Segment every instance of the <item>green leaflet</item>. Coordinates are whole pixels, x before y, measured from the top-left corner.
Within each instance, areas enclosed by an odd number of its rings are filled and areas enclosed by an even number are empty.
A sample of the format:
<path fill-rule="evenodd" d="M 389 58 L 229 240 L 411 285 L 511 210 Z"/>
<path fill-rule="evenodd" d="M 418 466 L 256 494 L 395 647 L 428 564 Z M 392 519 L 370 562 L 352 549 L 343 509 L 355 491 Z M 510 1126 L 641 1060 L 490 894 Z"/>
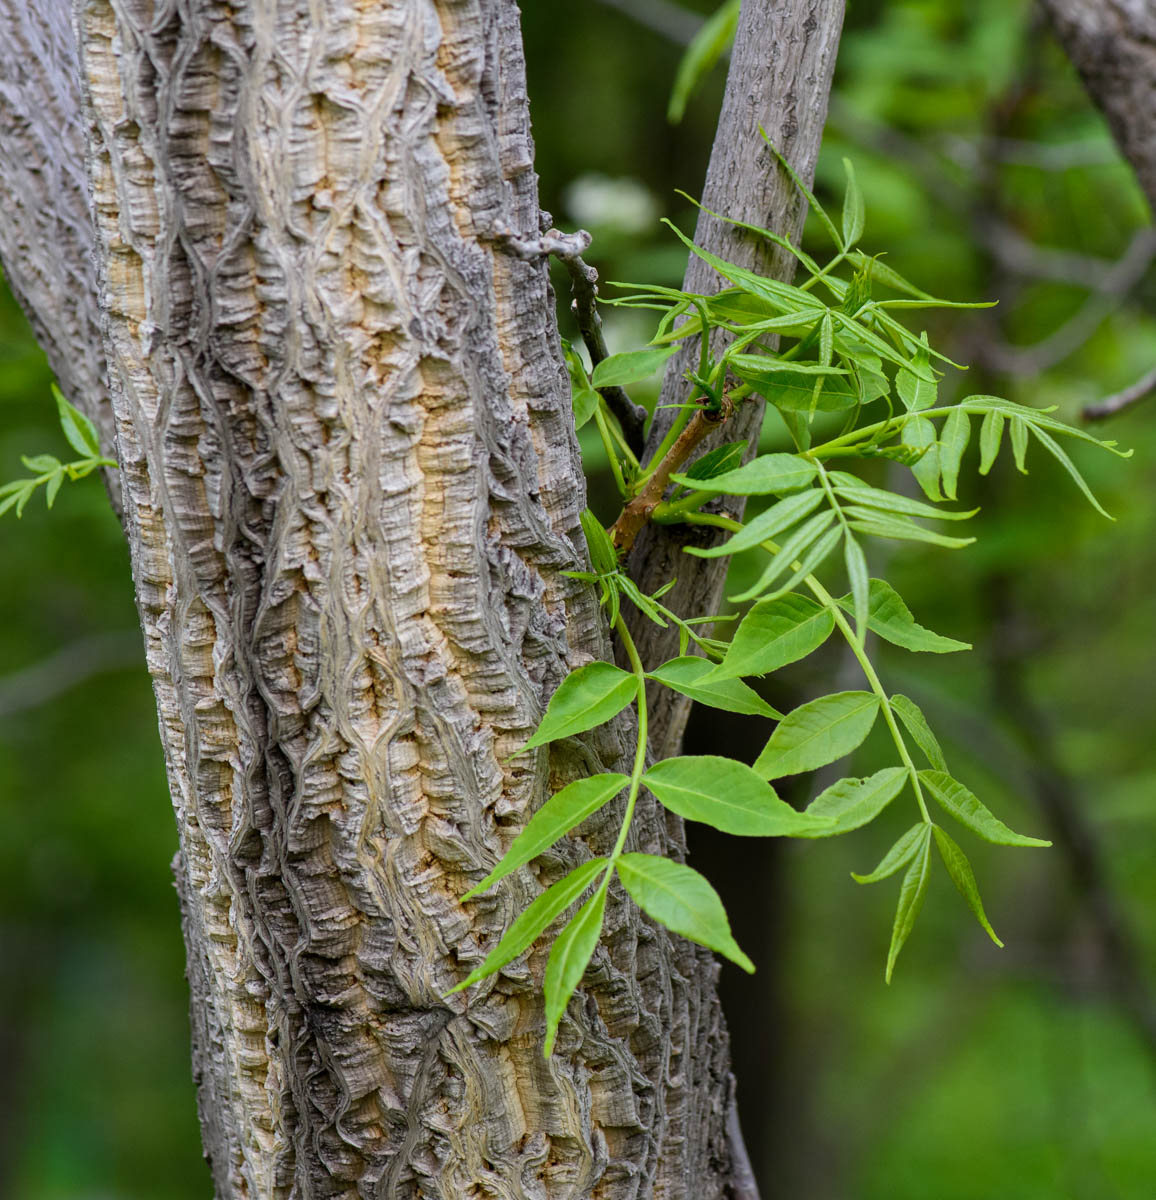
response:
<path fill-rule="evenodd" d="M 943 535 L 916 524 L 910 518 L 885 514 L 871 509 L 854 506 L 845 509 L 845 514 L 850 520 L 851 529 L 874 536 L 898 540 L 917 541 L 952 549 L 961 548 L 974 543 L 975 538 L 960 538 Z"/>
<path fill-rule="evenodd" d="M 818 507 L 824 497 L 824 492 L 817 488 L 811 488 L 781 500 L 754 518 L 723 545 L 705 549 L 694 547 L 687 547 L 685 552 L 698 557 L 711 558 L 737 553 L 753 547 L 773 538 L 783 530 L 793 525 Z"/>
<path fill-rule="evenodd" d="M 808 836 L 831 825 L 830 818 L 801 814 L 779 798 L 772 787 L 751 768 L 737 761 L 717 756 L 697 755 L 662 760 L 643 776 L 643 783 L 668 809 L 685 818 L 707 824 L 722 831 L 742 836 Z"/>
<path fill-rule="evenodd" d="M 806 597 L 789 594 L 772 601 L 760 601 L 746 614 L 734 635 L 725 657 L 712 673 L 712 680 L 723 680 L 743 676 L 767 674 L 808 655 L 825 641 L 834 628 L 834 618 L 829 611 Z"/>
<path fill-rule="evenodd" d="M 1096 511 L 1110 520 L 1114 520 L 1108 512 L 1104 509 L 1091 491 L 1086 482 L 1068 455 L 1051 436 L 1039 428 L 1033 427 L 1032 432 L 1040 443 L 1060 464 L 1073 480 L 1079 489 Z"/>
<path fill-rule="evenodd" d="M 913 825 L 894 843 L 874 870 L 868 874 L 862 875 L 852 872 L 852 877 L 857 883 L 866 885 L 882 881 L 895 873 L 909 862 L 916 851 L 922 838 L 926 836 L 927 822 L 920 821 Z"/>
<path fill-rule="evenodd" d="M 673 482 L 698 490 L 715 494 L 746 495 L 778 494 L 798 491 L 808 486 L 818 473 L 815 464 L 799 456 L 782 453 L 761 455 L 738 469 L 725 472 L 703 480 L 684 474 L 673 473 L 671 478 Z"/>
<path fill-rule="evenodd" d="M 1014 416 L 1009 419 L 1009 433 L 1015 464 L 1020 473 L 1027 474 L 1026 461 L 1026 454 L 1028 446 L 1028 426 L 1022 417 Z"/>
<path fill-rule="evenodd" d="M 762 779 L 771 779 L 815 769 L 842 758 L 860 745 L 870 731 L 879 710 L 879 697 L 870 692 L 847 691 L 822 697 L 796 708 L 780 722 L 754 765 L 754 769 Z"/>
<path fill-rule="evenodd" d="M 677 347 L 671 346 L 631 351 L 610 356 L 596 365 L 589 380 L 595 389 L 613 386 L 624 386 L 644 380 L 655 374 L 676 351 Z"/>
<path fill-rule="evenodd" d="M 679 64 L 667 109 L 667 120 L 672 124 L 678 124 L 684 115 L 688 100 L 734 39 L 739 15 L 739 0 L 727 0 L 712 15 L 705 20 L 689 44 Z"/>
<path fill-rule="evenodd" d="M 719 677 L 715 674 L 715 664 L 700 656 L 683 656 L 669 661 L 646 676 L 698 702 L 720 710 L 750 715 L 758 715 L 780 720 L 782 714 L 764 701 L 754 690 L 737 678 Z"/>
<path fill-rule="evenodd" d="M 573 671 L 563 680 L 549 702 L 544 716 L 533 736 L 518 753 L 524 753 L 546 743 L 591 729 L 609 720 L 634 700 L 637 694 L 638 682 L 634 675 L 606 662 L 594 662 Z"/>
<path fill-rule="evenodd" d="M 834 822 L 833 826 L 797 836 L 826 837 L 841 834 L 868 824 L 903 790 L 908 777 L 905 767 L 889 767 L 863 779 L 849 778 L 840 780 L 823 791 L 805 810 L 806 815 L 831 818 Z"/>
<path fill-rule="evenodd" d="M 919 777 L 939 804 L 952 816 L 983 839 L 996 844 L 1031 847 L 1049 847 L 1052 842 L 1017 834 L 992 814 L 966 787 L 944 772 L 932 770 L 919 771 Z"/>
<path fill-rule="evenodd" d="M 91 420 L 68 401 L 54 382 L 50 387 L 56 402 L 62 432 L 72 448 L 79 454 L 86 458 L 100 458 L 99 437 L 95 426 Z"/>
<path fill-rule="evenodd" d="M 784 541 L 763 572 L 756 584 L 744 592 L 728 597 L 732 602 L 739 603 L 763 594 L 797 561 L 809 572 L 812 568 L 808 562 L 808 550 L 821 536 L 835 520 L 835 512 L 828 509 L 812 517 L 797 529 Z M 834 539 L 828 548 L 832 548 L 842 535 L 840 529 L 830 531 Z M 793 581 L 780 591 L 786 591 L 793 585 Z"/>
<path fill-rule="evenodd" d="M 696 481 L 696 486 L 701 487 L 700 482 L 737 468 L 741 465 L 741 459 L 747 447 L 745 439 L 721 445 L 703 455 L 692 463 L 684 474 L 685 479 Z"/>
<path fill-rule="evenodd" d="M 799 371 L 777 370 L 753 370 L 736 366 L 733 371 L 742 381 L 749 384 L 771 404 L 778 409 L 796 413 L 825 412 L 843 412 L 855 408 L 859 402 L 857 394 L 846 379 L 840 377 L 843 372 L 817 366 L 807 375 Z M 823 385 L 817 396 L 815 391 L 816 379 Z M 773 363 L 773 359 L 760 359 L 764 363 Z"/>
<path fill-rule="evenodd" d="M 629 783 L 629 777 L 620 774 L 604 773 L 573 781 L 548 799 L 531 818 L 494 870 L 462 897 L 463 901 L 473 898 L 546 850 L 568 832 L 601 808 Z"/>
<path fill-rule="evenodd" d="M 581 429 L 593 415 L 598 406 L 599 398 L 597 391 L 591 386 L 582 361 L 566 340 L 561 339 L 564 356 L 570 378 L 572 403 L 576 430 Z"/>
<path fill-rule="evenodd" d="M 917 287 L 877 258 L 870 258 L 860 250 L 852 250 L 848 255 L 848 259 L 857 269 L 867 271 L 870 278 L 896 291 L 902 292 L 921 301 L 932 301 L 932 297 Z"/>
<path fill-rule="evenodd" d="M 955 408 L 948 416 L 941 431 L 939 451 L 942 486 L 946 499 L 955 500 L 957 496 L 958 477 L 963 455 L 970 439 L 970 417 L 963 409 Z"/>
<path fill-rule="evenodd" d="M 580 522 L 587 544 L 591 561 L 597 574 L 606 575 L 614 572 L 618 569 L 617 553 L 607 533 L 593 512 L 585 508 L 580 514 Z"/>
<path fill-rule="evenodd" d="M 928 760 L 934 770 L 947 773 L 947 765 L 941 748 L 924 715 L 916 703 L 904 695 L 896 694 L 889 701 L 892 711 L 898 716 L 918 747 Z"/>
<path fill-rule="evenodd" d="M 607 859 L 595 858 L 576 868 L 537 897 L 517 918 L 480 966 L 445 995 L 451 995 L 468 987 L 495 973 L 526 950 L 548 926 L 582 894 L 605 865 Z"/>
<path fill-rule="evenodd" d="M 937 385 L 930 367 L 930 359 L 924 334 L 924 343 L 914 356 L 912 368 L 901 367 L 896 376 L 896 390 L 909 411 L 920 411 L 934 406 L 937 398 Z"/>
<path fill-rule="evenodd" d="M 963 897 L 979 923 L 996 945 L 1002 948 L 1004 944 L 994 931 L 987 917 L 970 863 L 962 850 L 943 829 L 935 825 L 934 834 L 941 857 L 955 886 Z"/>
<path fill-rule="evenodd" d="M 737 944 L 731 932 L 723 904 L 710 883 L 699 873 L 686 865 L 661 857 L 638 853 L 627 853 L 617 861 L 618 876 L 627 891 L 643 911 L 670 930 L 726 956 L 749 973 L 754 973 L 754 965 Z"/>
<path fill-rule="evenodd" d="M 1001 412 L 989 411 L 983 417 L 980 433 L 980 448 L 981 460 L 979 469 L 980 475 L 986 475 L 990 470 L 998 455 L 1003 433 L 1005 418 Z"/>
<path fill-rule="evenodd" d="M 924 900 L 930 873 L 930 853 L 931 825 L 925 824 L 920 836 L 916 841 L 914 853 L 902 882 L 892 933 L 885 973 L 885 982 L 890 983 L 896 960 L 913 927 Z"/>
<path fill-rule="evenodd" d="M 865 224 L 865 203 L 857 182 L 853 165 L 849 159 L 844 156 L 843 163 L 846 176 L 846 189 L 842 214 L 842 231 L 844 247 L 855 246 L 862 236 Z"/>
<path fill-rule="evenodd" d="M 862 548 L 848 531 L 844 537 L 844 560 L 850 583 L 857 639 L 862 646 L 869 618 L 869 580 L 867 563 Z"/>
<path fill-rule="evenodd" d="M 824 534 L 799 557 L 795 572 L 782 584 L 765 596 L 770 601 L 788 593 L 815 571 L 830 555 L 844 536 L 842 528 L 833 528 Z M 765 592 L 768 577 L 778 573 L 774 562 L 755 587 L 730 599 L 734 601 L 745 601 Z"/>
<path fill-rule="evenodd" d="M 903 444 L 924 452 L 911 466 L 912 473 L 929 499 L 938 502 L 944 499 L 939 485 L 940 471 L 939 451 L 935 427 L 929 418 L 916 416 L 907 421 L 903 429 L 902 440 Z"/>
<path fill-rule="evenodd" d="M 887 641 L 914 652 L 947 653 L 972 649 L 970 644 L 937 634 L 916 622 L 907 605 L 891 585 L 884 580 L 872 578 L 869 582 L 869 611 L 868 628 Z M 847 611 L 853 611 L 847 595 L 838 599 L 838 603 Z"/>
<path fill-rule="evenodd" d="M 551 950 L 545 974 L 544 989 L 547 1029 L 543 1053 L 546 1058 L 550 1057 L 561 1018 L 589 963 L 600 937 L 605 909 L 607 888 L 604 882 L 578 911 L 557 937 Z"/>
<path fill-rule="evenodd" d="M 979 512 L 978 508 L 965 511 L 946 510 L 908 497 L 901 494 L 871 487 L 859 479 L 841 472 L 830 472 L 830 479 L 835 483 L 834 490 L 838 496 L 852 503 L 883 511 L 890 514 L 936 520 L 967 520 Z"/>

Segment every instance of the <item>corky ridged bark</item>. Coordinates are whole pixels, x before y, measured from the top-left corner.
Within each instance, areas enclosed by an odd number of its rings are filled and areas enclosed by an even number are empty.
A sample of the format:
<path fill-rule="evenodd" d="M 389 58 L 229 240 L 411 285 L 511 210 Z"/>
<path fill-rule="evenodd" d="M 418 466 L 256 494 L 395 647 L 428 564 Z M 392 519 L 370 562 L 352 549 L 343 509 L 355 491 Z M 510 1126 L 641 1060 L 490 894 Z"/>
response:
<path fill-rule="evenodd" d="M 763 142 L 760 126 L 802 179 L 810 183 L 818 156 L 844 11 L 844 0 L 743 0 L 721 113 L 702 196 L 703 207 L 723 216 L 763 227 L 788 238 L 797 238 L 807 211 L 804 199 Z M 685 544 L 710 544 L 716 535 L 683 527 L 646 527 L 630 558 L 631 572 L 648 592 L 675 576 L 679 582 L 663 602 L 677 612 L 693 615 L 718 611 L 727 560 L 691 559 L 681 552 Z M 695 230 L 696 244 L 734 263 L 788 282 L 794 273 L 795 259 L 768 241 L 703 212 Z M 668 364 L 648 449 L 652 452 L 673 420 L 676 406 L 692 398 L 692 387 L 681 376 L 696 363 L 697 345 L 686 345 Z M 661 739 L 654 747 L 658 755 L 677 754 L 691 703 L 666 688 L 653 696 Z M 658 663 L 677 653 L 677 633 L 636 619 L 634 631 L 645 661 Z M 723 442 L 751 438 L 761 424 L 762 402 L 747 402 L 701 449 Z M 708 294 L 726 285 L 702 259 L 690 258 L 683 289 Z M 731 500 L 728 506 L 741 517 L 742 503 Z"/>
<path fill-rule="evenodd" d="M 1156 215 L 1156 11 L 1149 0 L 1040 0 L 1061 43 L 1077 69 L 1093 101 L 1102 109 L 1121 151 L 1131 164 L 1152 210 Z"/>
<path fill-rule="evenodd" d="M 577 514 L 583 490 L 545 268 L 502 253 L 498 230 L 534 235 L 538 218 L 516 10 L 510 0 L 403 0 L 319 5 L 302 0 L 80 0 L 78 6 L 101 298 L 129 542 L 180 838 L 176 871 L 189 957 L 195 1067 L 206 1148 L 219 1196 L 715 1198 L 731 1192 L 727 1062 L 709 953 L 653 928 L 618 896 L 608 913 L 606 934 L 549 1062 L 542 1060 L 541 950 L 465 996 L 441 1000 L 538 889 L 525 875 L 465 907 L 457 899 L 495 860 L 550 784 L 620 760 L 627 730 L 617 728 L 544 756 L 509 761 L 567 668 L 608 649 L 591 593 L 558 575 L 579 563 Z M 73 54 L 59 0 L 0 0 L 8 26 L 46 42 L 61 65 Z M 26 209 L 2 215 L 17 233 L 1 245 L 8 269 L 71 251 Z M 24 295 L 46 343 L 66 345 L 74 318 L 50 288 Z M 608 841 L 610 817 L 541 862 L 541 883 Z M 58 145 L 67 205 L 78 199 L 76 118 L 62 103 Z M 636 817 L 638 848 L 678 853 L 680 838 L 645 804 Z M 44 93 L 27 79 L 3 117 L 0 151 Z M 58 198 L 32 181 L 24 190 L 51 210 Z M 90 413 L 101 401 L 79 384 L 76 398 Z"/>

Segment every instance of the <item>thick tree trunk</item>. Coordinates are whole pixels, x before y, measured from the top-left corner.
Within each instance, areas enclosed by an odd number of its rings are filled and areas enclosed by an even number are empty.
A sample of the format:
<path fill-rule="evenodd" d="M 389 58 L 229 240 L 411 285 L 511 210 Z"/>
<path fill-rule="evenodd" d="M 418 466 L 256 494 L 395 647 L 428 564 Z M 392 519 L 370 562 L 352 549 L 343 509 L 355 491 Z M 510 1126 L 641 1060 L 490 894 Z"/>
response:
<path fill-rule="evenodd" d="M 1152 210 L 1156 215 L 1156 12 L 1149 0 L 1040 0 L 1061 43 L 1078 70 L 1093 101 L 1102 109 L 1122 153 L 1131 164 Z"/>

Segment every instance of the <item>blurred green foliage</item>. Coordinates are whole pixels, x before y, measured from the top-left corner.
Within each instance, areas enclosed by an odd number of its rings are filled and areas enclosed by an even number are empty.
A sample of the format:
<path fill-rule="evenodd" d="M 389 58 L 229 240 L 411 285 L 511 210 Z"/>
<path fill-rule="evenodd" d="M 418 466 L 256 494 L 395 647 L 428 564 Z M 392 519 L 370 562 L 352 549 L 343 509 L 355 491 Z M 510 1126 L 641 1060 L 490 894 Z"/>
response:
<path fill-rule="evenodd" d="M 929 713 L 958 772 L 1008 820 L 1060 843 L 1035 857 L 969 844 L 1004 952 L 961 916 L 946 879 L 932 888 L 902 974 L 887 990 L 879 973 L 894 897 L 855 889 L 848 872 L 872 866 L 898 826 L 815 844 L 740 843 L 696 829 L 693 861 L 716 881 L 755 876 L 764 886 L 725 896 L 738 939 L 760 965 L 753 980 L 724 967 L 744 1129 L 767 1196 L 868 1200 L 1139 1199 L 1152 1195 L 1156 1169 L 1156 1032 L 1150 1023 L 1156 929 L 1153 635 L 1156 618 L 1156 398 L 1113 421 L 1106 433 L 1137 452 L 1127 465 L 1091 452 L 1077 458 L 1117 524 L 1104 523 L 1042 456 L 1029 456 L 1030 482 L 1001 462 L 986 481 L 965 470 L 960 502 L 984 506 L 968 552 L 896 549 L 887 569 L 920 620 L 977 648 L 925 666 L 880 647 L 886 677 Z M 93 479 L 63 489 L 51 514 L 37 503 L 0 523 L 0 822 L 0 1194 L 18 1200 L 192 1200 L 212 1193 L 200 1154 L 188 1060 L 183 957 L 168 863 L 176 848 L 150 691 L 141 663 L 127 552 L 99 484 Z M 1153 365 L 1156 287 L 1150 269 L 1122 293 L 1100 296 L 1089 287 L 1149 220 L 1142 198 L 1072 70 L 1023 0 L 852 0 L 816 188 L 825 201 L 842 190 L 841 155 L 853 157 L 871 216 L 870 237 L 896 269 L 951 298 L 1000 300 L 991 312 L 928 315 L 932 337 L 972 371 L 953 385 L 1076 414 L 1082 405 L 1129 384 Z M 693 227 L 693 214 L 673 188 L 700 188 L 725 74 L 720 65 L 694 94 L 679 127 L 664 118 L 682 47 L 628 16 L 626 2 L 568 9 L 563 37 L 553 5 L 525 4 L 524 22 L 543 202 L 560 226 L 587 225 L 602 278 L 677 284 L 686 254 L 656 217 Z M 14 303 L 0 300 L 0 476 L 14 475 L 22 453 L 66 453 L 44 364 Z M 754 756 L 763 726 L 700 711 L 692 719 L 687 750 Z M 771 681 L 767 698 L 781 706 L 830 689 L 846 665 L 834 654 Z M 649 337 L 645 314 L 605 310 L 612 350 Z M 870 739 L 851 766 L 859 774 L 883 765 L 879 741 Z M 1062 329 L 1052 351 L 1032 350 Z M 1088 320 L 1063 327 L 1091 303 Z"/>

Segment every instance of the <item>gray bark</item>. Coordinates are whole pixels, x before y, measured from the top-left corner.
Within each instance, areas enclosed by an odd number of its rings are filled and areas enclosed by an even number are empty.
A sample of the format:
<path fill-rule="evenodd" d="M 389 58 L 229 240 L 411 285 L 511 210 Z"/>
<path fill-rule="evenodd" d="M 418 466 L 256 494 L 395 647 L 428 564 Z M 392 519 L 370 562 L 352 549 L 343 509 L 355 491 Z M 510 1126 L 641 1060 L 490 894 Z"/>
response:
<path fill-rule="evenodd" d="M 613 829 L 595 822 L 538 868 L 465 907 L 457 899 L 497 858 L 552 783 L 620 760 L 629 730 L 617 727 L 554 754 L 509 762 L 566 670 L 609 649 L 592 594 L 558 573 L 580 564 L 577 516 L 584 494 L 545 266 L 502 253 L 498 230 L 533 237 L 539 222 L 516 9 L 511 0 L 383 0 L 372 5 L 298 0 L 79 0 L 80 90 L 63 0 L 2 0 L 0 154 L 26 156 L 27 172 L 4 160 L 3 262 L 76 401 L 92 414 L 113 409 L 124 518 L 181 846 L 175 865 L 188 953 L 194 1064 L 207 1155 L 218 1197 L 651 1197 L 696 1200 L 750 1192 L 732 1176 L 732 1085 L 710 954 L 648 925 L 620 896 L 551 1061 L 542 1060 L 541 947 L 471 993 L 441 1000 L 542 885 L 607 840 Z M 637 848 L 679 854 L 682 828 L 644 803 L 635 820 Z M 89 224 L 79 161 L 87 146 L 93 220 Z M 46 77 L 14 65 L 42 53 Z"/>
<path fill-rule="evenodd" d="M 1152 210 L 1156 215 L 1156 12 L 1149 0 L 1040 0 L 1061 43 L 1078 70 L 1093 101 L 1101 108 L 1123 154 L 1132 166 Z"/>
<path fill-rule="evenodd" d="M 844 11 L 844 0 L 746 0 L 741 10 L 721 114 L 701 201 L 706 209 L 795 238 L 801 230 L 807 206 L 758 133 L 760 125 L 803 180 L 811 183 L 820 145 Z M 690 615 L 718 611 L 727 560 L 692 559 L 681 552 L 684 544 L 709 544 L 715 537 L 702 531 L 648 526 L 637 541 L 630 560 L 631 573 L 648 592 L 675 576 L 679 582 L 664 601 L 673 611 Z M 794 275 L 795 259 L 755 235 L 702 213 L 694 235 L 698 245 L 736 264 L 786 281 Z M 659 737 L 654 751 L 659 755 L 677 753 L 691 703 L 664 688 L 654 696 Z M 693 364 L 698 347 L 688 346 L 668 363 L 659 404 L 676 405 L 692 398 L 682 373 Z M 634 631 L 645 662 L 657 663 L 677 653 L 677 634 L 637 620 Z M 746 403 L 704 447 L 755 436 L 762 422 L 762 401 Z M 690 258 L 683 289 L 710 293 L 724 284 L 701 258 Z M 650 435 L 650 451 L 656 447 L 673 419 L 674 408 L 659 408 Z M 741 517 L 741 504 L 731 500 L 728 509 Z"/>

